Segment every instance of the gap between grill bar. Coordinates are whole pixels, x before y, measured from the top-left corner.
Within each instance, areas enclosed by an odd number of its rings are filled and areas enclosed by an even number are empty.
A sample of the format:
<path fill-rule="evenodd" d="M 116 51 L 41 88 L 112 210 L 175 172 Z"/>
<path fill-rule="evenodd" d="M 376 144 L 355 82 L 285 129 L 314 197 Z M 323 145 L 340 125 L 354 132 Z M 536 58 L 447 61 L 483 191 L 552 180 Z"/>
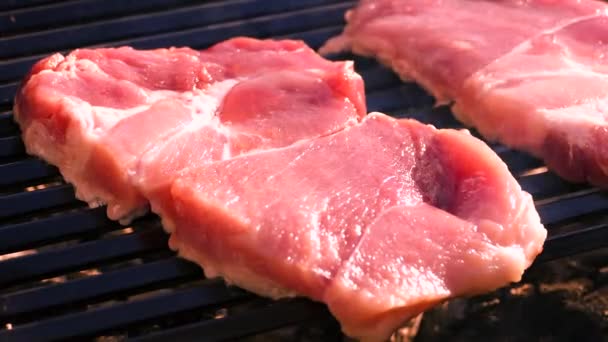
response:
<path fill-rule="evenodd" d="M 133 339 L 132 342 L 146 342 L 176 340 L 181 342 L 192 341 L 218 341 L 230 339 L 235 339 L 275 329 L 292 324 L 315 320 L 325 319 L 331 323 L 335 320 L 327 310 L 325 306 L 305 300 L 298 299 L 289 301 L 280 301 L 263 308 L 253 310 L 240 314 L 219 319 L 200 322 Z"/>
<path fill-rule="evenodd" d="M 208 280 L 191 288 L 179 289 L 169 293 L 165 293 L 149 298 L 131 301 L 110 306 L 53 318 L 23 325 L 11 330 L 0 331 L 0 340 L 11 341 L 32 341 L 37 340 L 42 336 L 49 340 L 56 340 L 97 334 L 114 328 L 165 316 L 184 311 L 208 306 L 222 304 L 226 305 L 235 300 L 241 300 L 249 298 L 250 294 L 239 289 L 230 287 L 226 287 L 224 283 L 217 280 Z"/>
<path fill-rule="evenodd" d="M 6 186 L 27 181 L 32 179 L 50 177 L 58 174 L 57 168 L 46 163 L 36 158 L 30 158 L 7 164 L 0 164 L 0 173 L 3 177 L 0 180 L 0 186 Z"/>
<path fill-rule="evenodd" d="M 596 191 L 567 198 L 561 198 L 552 202 L 536 205 L 542 221 L 546 225 L 551 225 L 581 216 L 591 214 L 599 211 L 608 209 L 608 193 Z"/>
<path fill-rule="evenodd" d="M 118 226 L 118 223 L 107 219 L 105 206 L 93 209 L 85 208 L 72 212 L 66 212 L 49 217 L 15 224 L 0 226 L 0 240 L 2 243 L 0 246 L 0 254 L 12 253 L 25 249 L 39 247 L 40 245 L 59 240 L 64 240 L 74 236 L 103 231 L 109 227 Z"/>
<path fill-rule="evenodd" d="M 0 262 L 0 288 L 15 284 L 20 282 L 45 276 L 52 276 L 96 265 L 113 260 L 130 257 L 135 255 L 142 256 L 146 253 L 167 248 L 167 235 L 159 228 L 149 228 L 139 232 L 83 243 L 61 249 L 46 251 L 35 254 Z"/>
<path fill-rule="evenodd" d="M 16 124 L 14 122 L 12 113 L 8 112 L 10 113 L 4 113 L 0 114 L 0 135 L 7 135 L 12 133 L 17 132 L 18 128 Z M 14 95 L 12 94 L 9 96 L 11 97 Z"/>
<path fill-rule="evenodd" d="M 214 21 L 206 24 L 201 23 L 195 28 L 190 28 L 182 30 L 168 29 L 164 32 L 133 37 L 124 37 L 119 40 L 105 40 L 94 42 L 87 40 L 90 36 L 70 37 L 69 45 L 61 48 L 54 45 L 51 50 L 41 53 L 32 53 L 28 56 L 5 60 L 0 62 L 0 82 L 14 81 L 22 77 L 35 62 L 45 57 L 52 51 L 61 51 L 65 52 L 77 47 L 130 46 L 137 48 L 154 48 L 172 46 L 189 46 L 193 48 L 202 48 L 223 40 L 242 35 L 260 37 L 286 35 L 326 26 L 339 25 L 343 23 L 343 13 L 353 2 L 339 2 L 332 4 L 308 8 L 300 7 L 296 10 L 288 11 L 248 18 L 243 21 L 241 17 L 235 21 L 221 22 Z M 0 102 L 2 102 L 7 93 L 3 91 Z M 31 46 L 34 42 L 26 42 Z"/>
<path fill-rule="evenodd" d="M 76 200 L 73 187 L 65 184 L 28 192 L 24 192 L 8 195 L 0 196 L 0 219 L 4 219 L 30 213 L 36 211 L 74 203 L 81 203 Z"/>
<path fill-rule="evenodd" d="M 143 288 L 149 288 L 150 286 L 180 279 L 198 277 L 203 280 L 202 272 L 199 267 L 192 263 L 176 257 L 129 267 L 100 274 L 100 275 L 83 278 L 30 290 L 27 290 L 0 296 L 0 319 L 9 320 L 15 316 L 47 309 L 52 307 L 64 305 L 80 301 L 91 300 L 105 296 L 122 296 L 125 292 Z"/>
<path fill-rule="evenodd" d="M 18 58 L 27 55 L 48 53 L 57 50 L 71 49 L 86 44 L 96 44 L 107 41 L 122 39 L 131 36 L 142 36 L 151 35 L 171 30 L 175 31 L 207 26 L 212 24 L 240 20 L 284 12 L 288 10 L 293 13 L 300 9 L 316 6 L 330 8 L 335 0 L 331 1 L 315 0 L 304 0 L 296 2 L 284 1 L 265 2 L 264 0 L 243 0 L 239 1 L 226 1 L 218 3 L 204 3 L 196 6 L 142 15 L 135 15 L 130 17 L 106 20 L 79 25 L 41 31 L 26 34 L 7 37 L 0 40 L 0 59 Z M 343 13 L 347 8 L 342 8 Z M 348 5 L 353 6 L 351 1 Z"/>
<path fill-rule="evenodd" d="M 579 191 L 590 188 L 590 186 L 586 184 L 575 184 L 567 182 L 552 172 L 551 171 L 522 177 L 518 177 L 518 181 L 523 189 L 533 195 L 534 199 L 537 201 L 545 198 Z"/>
<path fill-rule="evenodd" d="M 135 1 L 113 0 L 79 0 L 72 1 L 53 3 L 47 6 L 24 8 L 0 13 L 0 31 L 10 35 L 23 34 L 23 31 L 43 30 L 62 25 L 73 25 L 75 21 L 81 23 L 86 20 L 95 20 L 101 18 L 109 18 L 119 16 L 123 17 L 127 15 L 131 15 L 177 8 L 186 6 L 196 4 L 198 0 L 157 0 Z"/>
<path fill-rule="evenodd" d="M 605 247 L 608 240 L 608 225 L 603 224 L 595 226 L 549 237 L 546 242 L 543 253 L 537 258 L 536 263 L 546 262 L 580 253 L 591 251 L 598 248 Z"/>
<path fill-rule="evenodd" d="M 20 137 L 18 136 L 9 136 L 11 137 L 0 138 L 0 158 L 16 156 L 21 155 L 25 153 L 25 149 Z"/>
<path fill-rule="evenodd" d="M 5 295 L 0 297 L 0 319 L 6 320 L 18 315 L 42 310 L 59 305 L 64 305 L 78 301 L 95 299 L 102 296 L 111 294 L 115 296 L 136 288 L 149 287 L 153 285 L 179 278 L 203 277 L 198 266 L 184 260 L 174 257 L 167 259 L 108 272 L 94 277 L 84 278 L 36 289 L 21 291 Z M 578 244 L 573 242 L 583 242 L 592 239 L 598 248 L 608 237 L 608 225 L 600 225 L 591 228 L 566 234 L 559 235 L 549 238 L 544 251 L 537 260 L 544 262 L 586 251 L 589 244 L 585 243 Z M 166 333 L 152 334 L 153 340 L 175 334 L 179 336 L 200 336 L 212 337 L 216 335 L 206 335 L 203 330 L 214 326 L 214 333 L 224 334 L 229 333 L 226 337 L 238 337 L 244 334 L 243 330 L 229 328 L 232 324 L 230 319 L 221 323 L 204 322 L 177 328 Z M 222 325 L 226 325 L 226 329 L 222 330 Z"/>
<path fill-rule="evenodd" d="M 38 6 L 53 2 L 62 2 L 67 0 L 5 0 L 0 3 L 0 10 L 6 11 L 10 10 L 14 10 L 24 8 L 29 8 L 38 5 Z"/>

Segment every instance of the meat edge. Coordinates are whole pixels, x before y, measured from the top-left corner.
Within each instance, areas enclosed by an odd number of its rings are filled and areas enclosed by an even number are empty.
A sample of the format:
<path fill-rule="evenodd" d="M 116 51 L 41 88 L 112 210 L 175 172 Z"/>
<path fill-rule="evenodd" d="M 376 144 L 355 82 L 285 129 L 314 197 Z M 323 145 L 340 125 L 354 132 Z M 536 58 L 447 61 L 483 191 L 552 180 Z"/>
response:
<path fill-rule="evenodd" d="M 547 233 L 540 220 L 531 195 L 521 189 L 519 185 L 511 175 L 503 161 L 480 140 L 469 135 L 447 130 L 439 130 L 435 137 L 445 141 L 436 142 L 454 150 L 461 150 L 478 151 L 486 162 L 487 169 L 501 176 L 506 176 L 508 181 L 504 183 L 505 191 L 513 191 L 518 194 L 517 211 L 507 222 L 502 222 L 489 218 L 481 217 L 476 223 L 478 233 L 484 236 L 490 242 L 498 244 L 491 247 L 493 260 L 501 265 L 501 271 L 496 274 L 502 277 L 491 277 L 491 269 L 487 277 L 492 279 L 492 283 L 478 288 L 471 287 L 465 292 L 427 298 L 410 306 L 395 307 L 387 312 L 382 312 L 374 317 L 346 325 L 342 325 L 345 332 L 351 336 L 359 337 L 364 341 L 379 341 L 378 336 L 388 338 L 394 329 L 416 315 L 440 303 L 455 297 L 468 297 L 488 292 L 520 280 L 524 272 L 541 252 Z M 339 318 L 345 315 L 352 315 L 353 306 L 358 300 L 364 302 L 369 299 L 359 293 L 352 294 L 356 297 L 345 298 L 341 291 L 333 289 L 333 279 L 326 291 L 325 296 L 332 296 L 332 290 L 339 295 L 333 299 L 337 304 L 330 305 L 330 311 Z M 476 213 L 452 213 L 448 210 L 443 210 L 450 214 L 461 219 L 474 222 L 475 217 L 467 217 Z M 456 140 L 457 144 L 450 143 L 450 139 L 458 135 L 460 139 Z M 447 158 L 444 162 L 449 163 L 455 162 Z M 506 241 L 495 242 L 506 237 Z M 515 236 L 509 240 L 508 234 Z M 474 169 L 470 176 L 475 177 Z M 349 260 L 344 260 L 343 267 Z M 386 211 L 394 210 L 395 206 Z"/>
<path fill-rule="evenodd" d="M 36 97 L 32 99 L 24 98 L 24 93 L 30 81 L 47 67 L 54 67 L 66 59 L 62 54 L 54 54 L 36 63 L 17 89 L 13 109 L 13 119 L 21 129 L 21 133 L 27 153 L 35 156 L 50 164 L 55 165 L 64 179 L 74 187 L 76 198 L 87 203 L 88 207 L 95 208 L 116 201 L 119 197 L 106 186 L 99 182 L 92 183 L 86 181 L 86 174 L 99 172 L 103 173 L 116 173 L 117 164 L 111 162 L 111 154 L 104 153 L 106 158 L 92 158 L 93 152 L 101 147 L 102 152 L 106 152 L 96 136 L 86 126 L 86 119 L 84 114 L 76 118 L 72 117 L 66 107 L 70 106 L 69 99 L 64 98 L 56 99 L 47 104 L 53 109 L 46 114 L 52 117 L 68 112 L 66 122 L 60 123 L 56 119 L 40 118 L 30 118 L 20 110 L 25 106 L 37 106 Z M 108 216 L 112 219 L 118 219 L 121 224 L 126 225 L 136 218 L 145 215 L 149 210 L 148 204 L 139 191 L 129 182 L 128 177 L 113 177 L 110 188 L 116 189 L 130 201 L 131 210 L 124 215 L 115 216 L 115 209 L 109 206 L 106 211 Z M 53 137 L 51 128 L 59 128 L 65 131 L 61 137 L 64 142 L 59 144 Z M 71 149 L 80 151 L 77 156 L 65 152 Z M 47 101 L 52 99 L 43 99 Z"/>

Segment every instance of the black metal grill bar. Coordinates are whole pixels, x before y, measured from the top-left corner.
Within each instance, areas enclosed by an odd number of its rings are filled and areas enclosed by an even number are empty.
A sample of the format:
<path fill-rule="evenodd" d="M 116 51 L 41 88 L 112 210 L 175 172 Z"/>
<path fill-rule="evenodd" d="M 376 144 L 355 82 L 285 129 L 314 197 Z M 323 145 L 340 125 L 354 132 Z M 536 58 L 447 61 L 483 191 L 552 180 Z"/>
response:
<path fill-rule="evenodd" d="M 41 5 L 53 2 L 60 2 L 66 0 L 56 0 L 58 1 L 50 0 L 7 0 L 0 2 L 0 10 L 4 11 L 13 10 L 30 7 L 37 5 Z"/>
<path fill-rule="evenodd" d="M 552 172 L 544 172 L 542 173 L 518 177 L 518 181 L 524 190 L 530 193 L 537 200 L 558 196 L 589 188 L 590 186 L 586 184 L 575 184 L 567 182 Z"/>
<path fill-rule="evenodd" d="M 245 299 L 251 295 L 241 290 L 226 287 L 223 283 L 215 280 L 209 280 L 192 288 L 175 290 L 174 292 L 162 294 L 149 298 L 117 304 L 110 306 L 44 320 L 24 325 L 17 329 L 0 331 L 0 340 L 7 341 L 37 341 L 42 337 L 46 340 L 55 340 L 81 336 L 86 336 L 110 330 L 115 328 L 169 315 L 180 312 L 220 304 L 227 304 L 234 300 Z"/>
<path fill-rule="evenodd" d="M 0 85 L 0 104 L 6 104 L 10 103 L 11 100 L 12 102 L 13 97 L 17 90 L 18 84 L 20 83 L 16 82 Z"/>
<path fill-rule="evenodd" d="M 11 86 L 15 89 L 20 79 L 26 75 L 34 64 L 41 59 L 47 56 L 47 54 L 41 54 L 43 55 L 30 56 L 12 60 L 0 60 L 0 81 L 2 89 L 6 86 Z M 4 100 L 6 92 L 4 90 L 0 95 L 0 104 L 6 105 L 5 100 Z"/>
<path fill-rule="evenodd" d="M 0 218 L 2 219 L 13 216 L 31 213 L 39 210 L 46 209 L 69 204 L 76 203 L 72 186 L 68 185 L 61 185 L 28 192 L 22 192 L 14 194 L 2 196 L 0 198 Z"/>
<path fill-rule="evenodd" d="M 18 136 L 9 136 L 11 137 L 0 138 L 0 158 L 7 157 L 17 156 L 23 154 L 25 151 L 23 144 L 21 140 Z"/>
<path fill-rule="evenodd" d="M 88 30 L 71 28 L 69 38 L 57 32 L 57 37 L 28 37 L 39 41 L 46 50 L 39 52 L 32 52 L 29 56 L 8 59 L 0 62 L 0 82 L 15 81 L 24 75 L 35 62 L 54 51 L 86 46 L 99 43 L 97 46 L 107 46 L 128 45 L 139 48 L 154 48 L 168 46 L 190 46 L 196 48 L 204 47 L 225 39 L 241 35 L 249 35 L 261 37 L 284 35 L 297 32 L 309 30 L 311 22 L 315 22 L 317 28 L 339 24 L 342 20 L 344 12 L 353 2 L 344 2 L 307 8 L 321 2 L 320 0 L 263 2 L 262 6 L 259 0 L 256 5 L 250 5 L 251 11 L 265 8 L 269 4 L 277 8 L 280 13 L 272 15 L 268 12 L 264 15 L 239 21 L 217 23 L 213 17 L 207 19 L 212 22 L 201 22 L 196 28 L 179 31 L 176 27 L 183 19 L 169 22 L 164 24 L 171 24 L 171 32 L 166 31 L 155 35 L 148 34 L 142 37 L 111 41 L 112 33 L 115 29 L 100 28 L 98 33 L 83 34 Z M 284 4 L 298 3 L 298 10 L 281 12 L 278 8 Z M 0 101 L 5 102 L 8 90 L 0 93 Z M 33 40 L 22 37 L 29 46 L 34 46 Z M 247 15 L 245 11 L 234 9 L 232 12 Z M 133 22 L 125 19 L 125 25 L 134 25 Z M 90 40 L 91 35 L 97 37 L 95 42 Z M 0 47 L 4 44 L 9 44 L 0 39 Z M 57 39 L 57 41 L 51 40 L 54 44 L 49 44 L 48 39 Z M 124 32 L 122 37 L 129 37 Z"/>
<path fill-rule="evenodd" d="M 19 183 L 34 179 L 54 176 L 58 174 L 57 169 L 53 166 L 51 166 L 38 159 L 32 158 L 27 158 L 29 159 L 21 160 L 16 162 L 0 165 L 0 172 L 3 176 L 0 180 L 0 186 L 7 186 L 12 184 Z"/>
<path fill-rule="evenodd" d="M 338 25 L 334 26 L 330 26 L 319 29 L 316 29 L 308 31 L 300 31 L 296 33 L 281 35 L 276 38 L 279 38 L 301 40 L 305 41 L 310 47 L 314 49 L 318 48 L 326 41 L 328 37 L 334 36 L 340 33 L 343 27 Z"/>
<path fill-rule="evenodd" d="M 11 112 L 7 112 L 9 113 L 4 113 L 0 114 L 0 135 L 6 135 L 14 133 L 16 133 L 18 129 L 17 125 L 13 122 L 13 117 Z"/>
<path fill-rule="evenodd" d="M 112 19 L 71 27 L 66 27 L 13 36 L 0 40 L 0 58 L 14 58 L 26 55 L 47 53 L 53 51 L 75 48 L 85 44 L 95 44 L 103 42 L 145 35 L 149 35 L 170 30 L 174 31 L 203 26 L 283 12 L 289 9 L 293 11 L 299 9 L 319 5 L 326 5 L 328 1 L 318 0 L 288 1 L 238 0 L 219 3 L 204 4 L 192 7 L 182 8 L 150 14 L 140 15 L 124 18 Z M 346 8 L 341 7 L 342 15 Z"/>
<path fill-rule="evenodd" d="M 508 150 L 503 152 L 499 152 L 498 154 L 508 166 L 510 171 L 515 175 L 519 175 L 524 172 L 540 167 L 544 166 L 542 161 L 527 154 L 525 154 L 519 151 L 512 150 Z"/>
<path fill-rule="evenodd" d="M 152 228 L 142 231 L 109 238 L 76 244 L 62 249 L 46 251 L 0 262 L 0 287 L 12 285 L 22 281 L 52 276 L 88 267 L 94 267 L 101 263 L 130 257 L 136 255 L 140 255 L 161 249 L 165 249 L 167 245 L 167 237 L 161 229 Z"/>
<path fill-rule="evenodd" d="M 365 86 L 366 94 L 382 89 L 385 89 L 391 87 L 398 87 L 404 83 L 391 71 L 387 68 L 383 66 L 379 65 L 374 65 L 367 68 L 363 68 L 359 65 L 357 65 L 357 70 L 365 80 Z"/>
<path fill-rule="evenodd" d="M 537 259 L 538 263 L 554 260 L 560 258 L 566 257 L 604 247 L 606 247 L 606 241 L 608 241 L 608 225 L 604 224 L 595 226 L 549 237 L 544 247 L 544 251 Z"/>
<path fill-rule="evenodd" d="M 134 342 L 146 342 L 176 340 L 181 342 L 192 341 L 219 341 L 236 339 L 300 322 L 325 319 L 331 322 L 332 318 L 324 306 L 304 300 L 293 300 L 291 301 L 280 301 L 263 308 L 249 311 L 244 313 L 219 319 L 200 322 L 133 339 Z"/>
<path fill-rule="evenodd" d="M 434 102 L 430 102 L 426 107 L 420 108 L 413 107 L 413 108 L 400 109 L 391 113 L 398 118 L 408 118 L 415 119 L 421 122 L 434 125 L 439 128 L 450 128 L 455 129 L 462 128 L 462 124 L 456 120 L 450 110 L 448 106 L 442 106 L 438 107 L 434 105 Z M 433 100 L 425 99 L 425 102 Z M 474 131 L 470 132 L 474 134 Z"/>
<path fill-rule="evenodd" d="M 163 0 L 130 1 L 112 0 L 81 0 L 79 1 L 73 1 L 57 3 L 42 7 L 25 8 L 8 12 L 0 13 L 0 30 L 4 35 L 18 33 L 24 30 L 30 30 L 34 29 L 43 30 L 62 25 L 69 26 L 89 20 L 101 19 L 105 18 L 118 16 L 123 17 L 130 15 L 146 12 L 172 9 L 201 2 L 196 0 L 173 0 L 169 1 Z"/>
<path fill-rule="evenodd" d="M 107 218 L 105 206 L 100 208 L 90 209 L 86 208 L 75 211 L 67 212 L 44 218 L 0 227 L 0 254 L 4 254 L 11 253 L 26 249 L 33 248 L 60 240 L 65 240 L 75 236 L 99 232 L 118 225 L 118 223 L 112 221 Z"/>
<path fill-rule="evenodd" d="M 545 225 L 551 225 L 580 216 L 594 213 L 608 209 L 608 194 L 597 191 L 595 192 L 589 193 L 568 198 L 560 198 L 552 202 L 538 205 L 538 211 Z"/>
<path fill-rule="evenodd" d="M 22 291 L 0 296 L 0 320 L 9 321 L 16 316 L 82 301 L 90 301 L 110 295 L 115 296 L 122 296 L 135 289 L 148 288 L 155 285 L 186 278 L 197 278 L 202 279 L 202 273 L 199 267 L 194 264 L 173 256 L 173 258 L 142 264 L 100 274 L 100 275 L 72 280 L 67 282 L 36 289 Z"/>
<path fill-rule="evenodd" d="M 428 106 L 433 104 L 434 100 L 418 86 L 412 83 L 401 83 L 396 86 L 388 89 L 374 90 L 366 94 L 367 102 L 369 111 L 379 111 L 391 114 L 404 108 L 420 108 L 420 106 Z"/>
<path fill-rule="evenodd" d="M 46 308 L 51 306 L 64 305 L 75 301 L 88 300 L 114 292 L 117 296 L 121 292 L 130 290 L 137 287 L 145 287 L 155 283 L 171 280 L 176 278 L 196 275 L 197 267 L 179 259 L 167 260 L 108 273 L 95 277 L 76 280 L 42 289 L 7 295 L 0 298 L 0 307 L 5 308 L 0 313 L 0 319 Z M 608 228 L 605 224 L 573 233 L 558 235 L 549 239 L 544 252 L 539 259 L 546 261 L 589 250 L 588 243 L 577 244 L 570 242 L 586 241 L 590 238 L 596 242 L 592 248 L 601 247 L 608 234 Z M 227 324 L 229 320 L 219 323 L 204 322 L 167 332 L 182 335 L 208 337 L 207 333 L 215 334 L 223 330 L 222 334 L 230 333 L 224 337 L 238 337 L 236 330 L 243 334 L 256 326 L 251 326 L 246 329 L 242 327 L 235 330 L 236 322 L 229 324 L 230 328 L 206 331 L 211 326 Z M 292 317 L 297 320 L 302 320 L 300 310 L 293 309 L 292 314 L 284 317 Z M 269 318 L 269 322 L 276 321 L 278 316 L 264 316 Z M 166 336 L 162 334 L 154 337 L 158 338 Z M 250 332 L 260 331 L 260 325 L 257 329 Z M 315 310 L 315 315 L 319 314 L 320 310 Z M 283 326 L 290 322 L 282 322 Z"/>

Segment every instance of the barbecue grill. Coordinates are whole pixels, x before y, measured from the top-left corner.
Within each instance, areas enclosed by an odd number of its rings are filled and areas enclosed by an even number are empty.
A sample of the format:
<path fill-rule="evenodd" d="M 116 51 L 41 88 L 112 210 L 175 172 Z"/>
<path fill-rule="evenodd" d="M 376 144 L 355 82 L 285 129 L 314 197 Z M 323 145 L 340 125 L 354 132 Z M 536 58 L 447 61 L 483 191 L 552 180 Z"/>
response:
<path fill-rule="evenodd" d="M 167 247 L 167 239 L 156 216 L 148 215 L 125 227 L 106 219 L 104 208 L 91 209 L 75 199 L 72 187 L 63 181 L 55 168 L 26 154 L 11 112 L 12 100 L 19 82 L 34 62 L 51 53 L 86 46 L 109 46 L 128 45 L 138 48 L 181 46 L 201 48 L 237 35 L 302 39 L 315 48 L 343 29 L 343 12 L 354 5 L 355 1 L 313 0 L 266 1 L 262 0 L 195 1 L 191 0 L 157 0 L 137 1 L 109 0 L 57 1 L 45 0 L 3 0 L 0 7 L 0 341 L 23 341 L 96 338 L 110 336 L 119 340 L 130 338 L 143 341 L 240 339 L 249 336 L 285 332 L 303 339 L 330 341 L 342 340 L 338 325 L 323 305 L 300 299 L 269 301 L 234 287 L 228 287 L 219 280 L 205 279 L 196 265 L 177 258 Z M 492 148 L 503 158 L 523 187 L 534 196 L 543 221 L 549 231 L 549 239 L 536 264 L 608 246 L 608 194 L 588 186 L 567 183 L 545 169 L 539 160 L 493 143 Z M 412 117 L 439 127 L 461 128 L 445 107 L 433 107 L 433 98 L 413 83 L 403 83 L 391 72 L 372 60 L 348 55 L 333 56 L 335 59 L 355 59 L 356 68 L 366 80 L 368 108 L 400 117 Z"/>

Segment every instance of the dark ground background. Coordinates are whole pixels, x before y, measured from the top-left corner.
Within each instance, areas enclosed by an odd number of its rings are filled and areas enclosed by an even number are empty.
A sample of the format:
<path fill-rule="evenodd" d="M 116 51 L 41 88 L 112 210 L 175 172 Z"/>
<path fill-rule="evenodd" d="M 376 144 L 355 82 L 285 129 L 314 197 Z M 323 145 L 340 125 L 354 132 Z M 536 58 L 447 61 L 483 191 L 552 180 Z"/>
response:
<path fill-rule="evenodd" d="M 479 297 L 452 301 L 424 314 L 413 342 L 440 341 L 572 341 L 583 342 L 608 341 L 608 248 L 575 257 L 566 258 L 532 267 L 526 274 L 522 282 L 503 290 Z"/>

